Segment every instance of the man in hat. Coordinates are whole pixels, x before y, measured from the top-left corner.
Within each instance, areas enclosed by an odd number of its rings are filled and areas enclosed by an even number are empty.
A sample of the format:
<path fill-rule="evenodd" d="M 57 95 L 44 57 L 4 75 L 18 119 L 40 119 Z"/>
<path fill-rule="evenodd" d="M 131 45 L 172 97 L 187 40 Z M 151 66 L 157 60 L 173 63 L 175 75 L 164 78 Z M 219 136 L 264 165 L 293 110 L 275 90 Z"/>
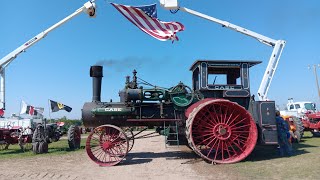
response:
<path fill-rule="evenodd" d="M 292 154 L 292 148 L 291 144 L 288 139 L 289 129 L 289 124 L 280 116 L 280 112 L 278 111 L 276 111 L 276 117 L 277 131 L 278 135 L 279 151 L 280 156 L 282 156 L 286 155 L 291 156 Z"/>

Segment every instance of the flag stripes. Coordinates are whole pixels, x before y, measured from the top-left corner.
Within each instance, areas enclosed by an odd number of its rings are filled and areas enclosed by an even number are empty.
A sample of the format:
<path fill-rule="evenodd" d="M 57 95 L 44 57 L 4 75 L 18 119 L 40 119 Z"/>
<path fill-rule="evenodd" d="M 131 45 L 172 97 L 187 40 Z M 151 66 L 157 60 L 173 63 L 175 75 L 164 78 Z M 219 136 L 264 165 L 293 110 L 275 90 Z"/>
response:
<path fill-rule="evenodd" d="M 151 5 L 147 6 L 135 7 L 111 3 L 115 8 L 131 22 L 140 29 L 144 32 L 157 39 L 162 41 L 169 40 L 178 40 L 178 38 L 175 34 L 179 31 L 183 31 L 184 27 L 181 23 L 177 22 L 163 22 L 157 19 L 156 15 L 157 14 L 152 11 L 156 11 L 156 4 Z M 150 16 L 146 14 L 151 14 L 155 16 Z"/>

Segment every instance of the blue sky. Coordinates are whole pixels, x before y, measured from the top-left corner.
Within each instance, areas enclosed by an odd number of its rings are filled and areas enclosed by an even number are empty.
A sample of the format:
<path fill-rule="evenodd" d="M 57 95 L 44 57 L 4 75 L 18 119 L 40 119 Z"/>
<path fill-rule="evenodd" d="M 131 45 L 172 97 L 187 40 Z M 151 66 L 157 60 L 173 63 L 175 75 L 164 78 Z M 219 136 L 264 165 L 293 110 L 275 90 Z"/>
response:
<path fill-rule="evenodd" d="M 61 111 L 50 114 L 52 118 L 58 118 L 64 116 L 75 119 L 81 119 L 81 109 L 84 103 L 92 100 L 92 83 L 89 74 L 89 67 L 102 60 L 113 60 L 117 62 L 110 66 L 105 66 L 102 90 L 102 101 L 118 101 L 118 91 L 124 87 L 125 75 L 132 75 L 133 68 L 137 69 L 139 77 L 153 84 L 164 87 L 172 87 L 181 81 L 191 86 L 191 73 L 188 69 L 196 59 L 260 60 L 264 62 L 250 70 L 251 86 L 251 92 L 256 94 L 273 48 L 261 43 L 250 37 L 222 27 L 219 25 L 183 12 L 172 14 L 160 7 L 159 2 L 155 0 L 127 0 L 111 1 L 119 4 L 134 5 L 157 3 L 158 18 L 164 21 L 177 21 L 183 23 L 185 27 L 185 31 L 178 33 L 180 41 L 172 43 L 159 41 L 147 35 L 134 26 L 113 7 L 104 0 L 97 0 L 97 17 L 93 19 L 81 14 L 50 33 L 42 40 L 17 57 L 6 69 L 6 116 L 20 111 L 20 105 L 22 100 L 34 106 L 45 107 L 44 115 L 48 118 L 48 98 L 65 104 L 73 108 L 72 112 Z M 279 63 L 268 94 L 269 99 L 275 100 L 277 105 L 283 107 L 289 97 L 293 97 L 296 101 L 313 101 L 319 104 L 319 100 L 313 71 L 308 69 L 308 65 L 320 63 L 319 45 L 320 39 L 320 1 L 316 0 L 303 1 L 299 0 L 277 0 L 259 1 L 254 0 L 238 1 L 231 0 L 215 1 L 180 0 L 180 5 L 248 29 L 274 39 L 285 39 L 287 43 Z M 30 39 L 72 13 L 86 2 L 85 0 L 59 0 L 49 1 L 31 0 L 25 1 L 11 0 L 2 2 L 2 9 L 0 13 L 0 59 Z"/>

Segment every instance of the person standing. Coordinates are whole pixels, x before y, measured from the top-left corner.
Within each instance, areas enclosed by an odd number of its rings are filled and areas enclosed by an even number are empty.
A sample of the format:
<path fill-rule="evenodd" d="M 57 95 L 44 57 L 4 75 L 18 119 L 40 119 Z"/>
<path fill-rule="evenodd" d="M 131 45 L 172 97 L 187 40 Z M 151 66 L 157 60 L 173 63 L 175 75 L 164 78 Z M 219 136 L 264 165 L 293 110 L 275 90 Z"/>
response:
<path fill-rule="evenodd" d="M 290 143 L 288 138 L 289 130 L 289 124 L 280 116 L 280 112 L 278 111 L 276 111 L 276 117 L 277 131 L 278 135 L 279 151 L 279 155 L 282 156 L 286 156 L 284 155 L 291 156 L 292 154 L 292 147 L 291 143 Z"/>

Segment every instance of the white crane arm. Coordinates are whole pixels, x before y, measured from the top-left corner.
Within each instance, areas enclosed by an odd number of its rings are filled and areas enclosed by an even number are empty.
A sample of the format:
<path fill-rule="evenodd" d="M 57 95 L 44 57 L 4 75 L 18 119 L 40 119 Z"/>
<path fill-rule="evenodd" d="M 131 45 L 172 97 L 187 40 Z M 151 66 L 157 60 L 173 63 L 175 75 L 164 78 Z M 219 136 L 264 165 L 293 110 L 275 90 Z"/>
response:
<path fill-rule="evenodd" d="M 39 41 L 43 38 L 50 32 L 63 24 L 79 14 L 83 12 L 87 13 L 90 17 L 94 17 L 95 15 L 95 3 L 92 1 L 88 1 L 88 2 L 84 4 L 81 8 L 78 9 L 73 13 L 60 21 L 39 34 L 32 38 L 4 57 L 0 60 L 0 70 L 4 68 L 21 53 Z"/>
<path fill-rule="evenodd" d="M 169 10 L 180 10 L 205 19 L 222 25 L 222 26 L 233 30 L 254 38 L 258 40 L 260 42 L 269 46 L 273 47 L 273 50 L 270 59 L 259 88 L 258 93 L 259 100 L 262 101 L 267 100 L 267 94 L 273 77 L 282 53 L 284 47 L 286 42 L 283 40 L 275 40 L 247 29 L 230 23 L 201 13 L 184 7 L 179 7 L 178 5 L 178 1 L 176 0 L 160 0 L 160 5 L 166 9 Z"/>
<path fill-rule="evenodd" d="M 23 44 L 13 51 L 11 52 L 0 60 L 0 109 L 5 109 L 5 69 L 19 54 L 23 52 L 30 47 L 38 42 L 42 39 L 50 32 L 68 21 L 79 14 L 83 12 L 87 13 L 90 17 L 95 17 L 96 13 L 95 15 L 96 6 L 94 2 L 94 0 L 85 3 L 85 4 L 70 15 L 66 17 L 57 23 L 40 33 Z"/>

